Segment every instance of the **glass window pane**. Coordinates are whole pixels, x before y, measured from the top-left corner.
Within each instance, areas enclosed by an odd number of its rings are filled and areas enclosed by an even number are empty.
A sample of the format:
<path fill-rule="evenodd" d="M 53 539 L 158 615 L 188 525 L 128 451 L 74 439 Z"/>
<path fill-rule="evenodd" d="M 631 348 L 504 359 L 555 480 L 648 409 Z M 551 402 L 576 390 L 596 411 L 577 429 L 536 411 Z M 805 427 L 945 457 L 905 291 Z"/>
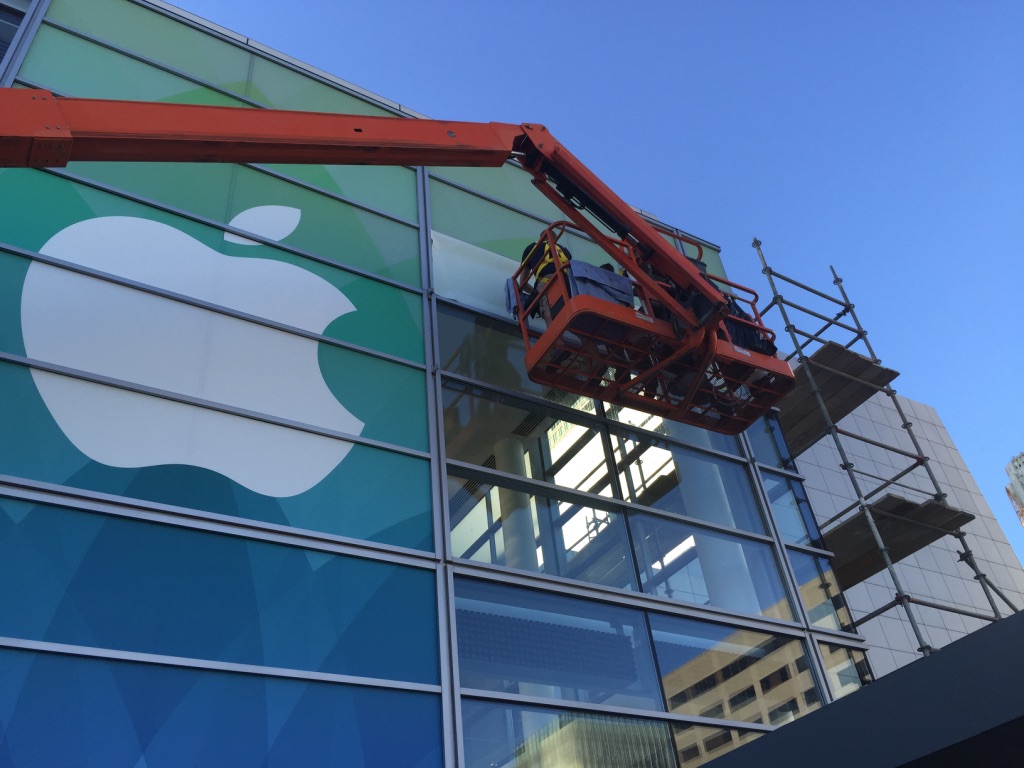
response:
<path fill-rule="evenodd" d="M 147 58 L 243 95 L 253 54 L 240 47 L 155 12 L 123 0 L 90 0 L 89 4 L 75 0 L 52 0 L 45 18 L 67 25 L 77 31 L 124 49 L 143 55 Z"/>
<path fill-rule="evenodd" d="M 823 545 L 802 482 L 769 472 L 761 471 L 762 478 L 773 516 L 783 541 L 819 547 Z"/>
<path fill-rule="evenodd" d="M 788 553 L 799 588 L 802 601 L 812 624 L 829 629 L 852 631 L 850 613 L 827 559 L 789 550 Z"/>
<path fill-rule="evenodd" d="M 684 714 L 776 725 L 781 724 L 820 706 L 820 700 L 801 641 L 794 639 L 663 615 L 651 615 L 651 624 L 663 687 L 670 711 Z"/>
<path fill-rule="evenodd" d="M 793 616 L 770 545 L 713 532 L 687 524 L 648 515 L 632 514 L 629 520 L 644 591 L 684 602 L 707 605 L 738 612 L 763 615 L 792 621 Z"/>
<path fill-rule="evenodd" d="M 506 316 L 504 286 L 507 278 L 518 268 L 524 247 L 538 239 L 547 224 L 431 179 L 432 251 L 434 285 L 438 295 L 464 305 L 500 316 Z M 559 242 L 570 249 L 575 259 L 600 264 L 609 261 L 609 257 L 589 240 L 567 233 Z"/>
<path fill-rule="evenodd" d="M 510 267 L 507 276 L 518 267 L 524 247 L 530 242 L 535 242 L 548 224 L 432 178 L 429 183 L 432 227 L 439 233 L 506 259 Z M 607 254 L 593 242 L 570 232 L 564 236 L 569 239 L 560 241 L 571 250 L 574 258 L 598 264 L 609 261 Z M 539 191 L 534 191 L 539 200 L 546 200 Z M 450 297 L 462 301 L 458 295 Z M 559 214 L 556 218 L 565 218 Z"/>
<path fill-rule="evenodd" d="M 4 712 L 4 757 L 11 766 L 318 766 L 337 765 L 342 757 L 358 755 L 362 765 L 402 768 L 442 768 L 441 701 L 436 694 L 384 689 L 20 651 L 0 650 L 0 711 Z M 401 724 L 401 738 L 395 738 L 396 723 Z"/>
<path fill-rule="evenodd" d="M 415 170 L 404 167 L 378 166 L 364 166 L 271 165 L 265 166 L 290 178 L 296 179 L 331 193 L 397 217 L 411 223 L 418 222 L 419 216 Z M 319 105 L 313 104 L 308 108 L 319 109 Z"/>
<path fill-rule="evenodd" d="M 586 505 L 533 494 L 479 481 L 449 476 L 449 511 L 453 552 L 458 557 L 627 589 L 637 589 L 623 515 Z"/>
<path fill-rule="evenodd" d="M 278 109 L 305 110 L 346 114 L 377 116 L 393 116 L 392 112 L 314 78 L 260 56 L 254 56 L 248 97 L 265 106 Z"/>
<path fill-rule="evenodd" d="M 759 462 L 767 465 L 791 470 L 795 470 L 795 462 L 791 456 L 780 427 L 777 416 L 773 413 L 769 413 L 752 425 L 745 433 L 750 441 L 754 457 Z"/>
<path fill-rule="evenodd" d="M 747 471 L 743 465 L 687 449 L 643 435 L 633 433 L 629 435 L 612 435 L 616 462 L 621 486 L 627 499 L 636 503 L 700 520 L 759 533 L 765 530 Z"/>
<path fill-rule="evenodd" d="M 874 681 L 866 655 L 863 651 L 829 643 L 820 643 L 821 652 L 824 658 L 826 671 L 833 696 L 838 699 L 851 693 Z"/>
<path fill-rule="evenodd" d="M 448 458 L 488 467 L 600 495 L 611 496 L 610 478 L 600 435 L 596 430 L 526 406 L 513 398 L 496 396 L 460 383 L 449 381 L 444 384 L 444 426 Z"/>
<path fill-rule="evenodd" d="M 50 26 L 43 25 L 39 29 L 19 73 L 19 77 L 68 96 L 136 100 L 161 101 L 224 106 L 250 106 L 243 101 L 199 85 L 192 81 L 148 65 Z"/>
<path fill-rule="evenodd" d="M 576 701 L 661 710 L 662 705 L 644 616 L 640 611 L 496 584 L 462 579 L 456 580 L 456 603 L 460 680 L 463 687 Z"/>
<path fill-rule="evenodd" d="M 432 176 L 437 177 L 437 183 L 440 187 L 443 179 L 481 194 L 501 201 L 509 205 L 548 220 L 553 221 L 565 218 L 558 208 L 536 189 L 532 182 L 532 175 L 517 166 L 507 163 L 497 168 L 433 167 L 428 169 Z"/>
<path fill-rule="evenodd" d="M 731 728 L 720 728 L 696 725 L 672 724 L 672 731 L 675 748 L 680 765 L 689 768 L 703 765 L 738 747 L 748 743 L 764 734 L 760 731 L 749 731 Z"/>
<path fill-rule="evenodd" d="M 434 572 L 338 555 L 0 497 L 0 578 L 21 588 L 0 591 L 0 635 L 150 653 L 428 683 L 439 683 Z"/>
<path fill-rule="evenodd" d="M 438 333 L 442 369 L 493 385 L 568 405 L 580 405 L 593 410 L 593 405 L 589 398 L 566 397 L 566 393 L 535 383 L 528 378 L 524 362 L 525 349 L 519 327 L 510 322 L 504 323 L 491 317 L 477 314 L 445 304 L 438 304 Z"/>
<path fill-rule="evenodd" d="M 4 59 L 13 40 L 24 17 L 24 12 L 16 10 L 6 7 L 0 6 L 0 63 Z"/>
<path fill-rule="evenodd" d="M 636 718 L 534 707 L 522 707 L 463 698 L 462 704 L 464 749 L 467 768 L 599 768 L 675 768 L 667 723 Z"/>
<path fill-rule="evenodd" d="M 659 416 L 652 415 L 634 409 L 606 405 L 606 412 L 610 418 L 628 425 L 665 435 L 695 447 L 712 449 L 739 456 L 741 452 L 737 437 L 708 431 L 695 426 L 666 420 Z"/>

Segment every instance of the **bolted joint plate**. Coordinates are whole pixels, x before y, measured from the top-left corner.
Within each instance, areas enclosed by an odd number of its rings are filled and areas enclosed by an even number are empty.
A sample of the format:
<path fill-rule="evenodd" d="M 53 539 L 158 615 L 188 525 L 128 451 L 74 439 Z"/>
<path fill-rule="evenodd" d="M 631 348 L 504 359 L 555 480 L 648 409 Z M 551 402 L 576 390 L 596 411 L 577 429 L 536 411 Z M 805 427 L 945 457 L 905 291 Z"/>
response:
<path fill-rule="evenodd" d="M 57 98 L 47 91 L 24 89 L 5 89 L 0 96 L 0 167 L 61 167 L 66 165 L 70 156 L 73 135 L 61 113 Z"/>

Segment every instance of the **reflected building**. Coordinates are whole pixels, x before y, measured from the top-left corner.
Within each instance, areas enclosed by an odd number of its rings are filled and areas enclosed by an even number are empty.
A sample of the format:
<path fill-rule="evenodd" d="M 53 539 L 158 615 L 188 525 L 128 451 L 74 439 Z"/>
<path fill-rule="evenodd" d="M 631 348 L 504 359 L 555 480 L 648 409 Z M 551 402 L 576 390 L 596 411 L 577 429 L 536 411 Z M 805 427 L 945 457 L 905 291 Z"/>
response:
<path fill-rule="evenodd" d="M 515 163 L 496 169 L 79 163 L 61 170 L 0 169 L 0 381 L 8 407 L 0 409 L 0 567 L 10 588 L 0 594 L 0 726 L 8 765 L 344 765 L 472 768 L 699 765 L 858 689 L 872 679 L 868 639 L 858 632 L 816 519 L 817 463 L 792 460 L 775 414 L 738 436 L 720 435 L 556 391 L 528 380 L 521 335 L 505 314 L 502 287 L 529 242 L 559 215 Z M 416 119 L 407 109 L 157 0 L 3 0 L 1 84 L 66 95 L 341 112 Z M 717 246 L 690 236 L 685 254 L 724 274 Z M 607 256 L 583 235 L 566 234 L 575 259 L 601 264 Z"/>
<path fill-rule="evenodd" d="M 1024 452 L 1014 457 L 1006 467 L 1006 473 L 1010 481 L 1006 488 L 1006 493 L 1015 512 L 1022 525 L 1024 525 Z"/>

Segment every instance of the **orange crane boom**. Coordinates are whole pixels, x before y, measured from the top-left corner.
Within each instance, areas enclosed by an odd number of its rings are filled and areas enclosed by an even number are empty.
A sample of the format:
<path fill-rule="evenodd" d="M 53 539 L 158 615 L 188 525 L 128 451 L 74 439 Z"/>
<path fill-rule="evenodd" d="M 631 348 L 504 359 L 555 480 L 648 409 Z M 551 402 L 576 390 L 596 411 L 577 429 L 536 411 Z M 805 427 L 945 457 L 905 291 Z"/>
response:
<path fill-rule="evenodd" d="M 61 167 L 72 161 L 219 162 L 462 166 L 495 167 L 514 159 L 532 174 L 534 183 L 565 215 L 572 227 L 591 237 L 629 276 L 635 298 L 628 302 L 581 295 L 572 282 L 571 268 L 561 268 L 543 285 L 521 266 L 515 283 L 532 287 L 533 297 L 517 297 L 516 311 L 527 350 L 527 368 L 534 381 L 722 432 L 739 433 L 767 411 L 794 385 L 792 369 L 774 355 L 773 337 L 756 312 L 756 297 L 746 300 L 751 312 L 737 311 L 736 292 L 748 290 L 705 274 L 658 230 L 624 202 L 542 126 L 530 124 L 477 123 L 175 104 L 64 98 L 43 90 L 0 89 L 0 167 Z M 527 319 L 540 294 L 559 310 L 539 336 Z M 564 226 L 548 229 L 539 240 L 553 249 Z"/>

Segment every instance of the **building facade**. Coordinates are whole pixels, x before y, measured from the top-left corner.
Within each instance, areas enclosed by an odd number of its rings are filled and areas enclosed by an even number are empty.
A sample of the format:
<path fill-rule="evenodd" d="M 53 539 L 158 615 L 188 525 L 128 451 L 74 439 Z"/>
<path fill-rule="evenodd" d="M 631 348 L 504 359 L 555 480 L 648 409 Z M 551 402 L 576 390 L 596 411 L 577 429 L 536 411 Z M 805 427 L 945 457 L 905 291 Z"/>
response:
<path fill-rule="evenodd" d="M 1024 606 L 1024 570 L 934 407 L 899 396 L 900 401 L 944 494 L 946 504 L 975 516 L 962 530 L 979 568 L 1017 608 Z M 956 538 L 947 534 L 895 563 L 895 571 L 905 591 L 923 602 L 911 606 L 926 643 L 937 650 L 988 624 L 993 614 L 991 604 L 974 572 L 960 560 L 964 545 Z M 828 520 L 850 504 L 855 496 L 834 445 L 823 439 L 800 457 L 797 463 L 817 520 L 824 527 Z M 873 672 L 877 677 L 920 658 L 919 644 L 905 612 L 896 605 L 856 627 L 869 643 L 869 658 Z M 915 451 L 892 400 L 880 393 L 839 423 L 843 428 L 909 453 Z M 892 578 L 884 569 L 845 591 L 845 597 L 855 621 L 891 605 L 896 591 Z M 877 477 L 891 477 L 908 464 L 906 456 L 875 444 L 850 442 L 853 459 L 859 471 Z M 929 477 L 920 467 L 901 480 L 900 495 L 916 501 L 927 499 L 934 491 Z M 1002 616 L 1012 611 L 997 595 L 995 601 Z"/>
<path fill-rule="evenodd" d="M 1024 525 L 1024 452 L 1013 458 L 1006 468 L 1006 472 L 1010 481 L 1006 488 L 1007 495 L 1022 525 Z"/>
<path fill-rule="evenodd" d="M 522 339 L 504 312 L 502 286 L 524 249 L 558 214 L 515 165 L 492 169 L 78 163 L 62 170 L 0 170 L 0 377 L 3 394 L 0 481 L 0 567 L 10 588 L 0 591 L 0 765 L 190 765 L 543 766 L 696 766 L 858 688 L 870 678 L 865 648 L 834 582 L 803 482 L 771 417 L 737 438 L 714 434 L 541 387 L 524 375 Z M 162 3 L 143 0 L 34 0 L 16 5 L 0 84 L 73 96 L 329 111 L 414 118 L 406 109 Z M 605 254 L 582 236 L 567 234 L 575 258 L 601 264 Z M 702 243 L 709 268 L 722 271 L 716 248 Z"/>

